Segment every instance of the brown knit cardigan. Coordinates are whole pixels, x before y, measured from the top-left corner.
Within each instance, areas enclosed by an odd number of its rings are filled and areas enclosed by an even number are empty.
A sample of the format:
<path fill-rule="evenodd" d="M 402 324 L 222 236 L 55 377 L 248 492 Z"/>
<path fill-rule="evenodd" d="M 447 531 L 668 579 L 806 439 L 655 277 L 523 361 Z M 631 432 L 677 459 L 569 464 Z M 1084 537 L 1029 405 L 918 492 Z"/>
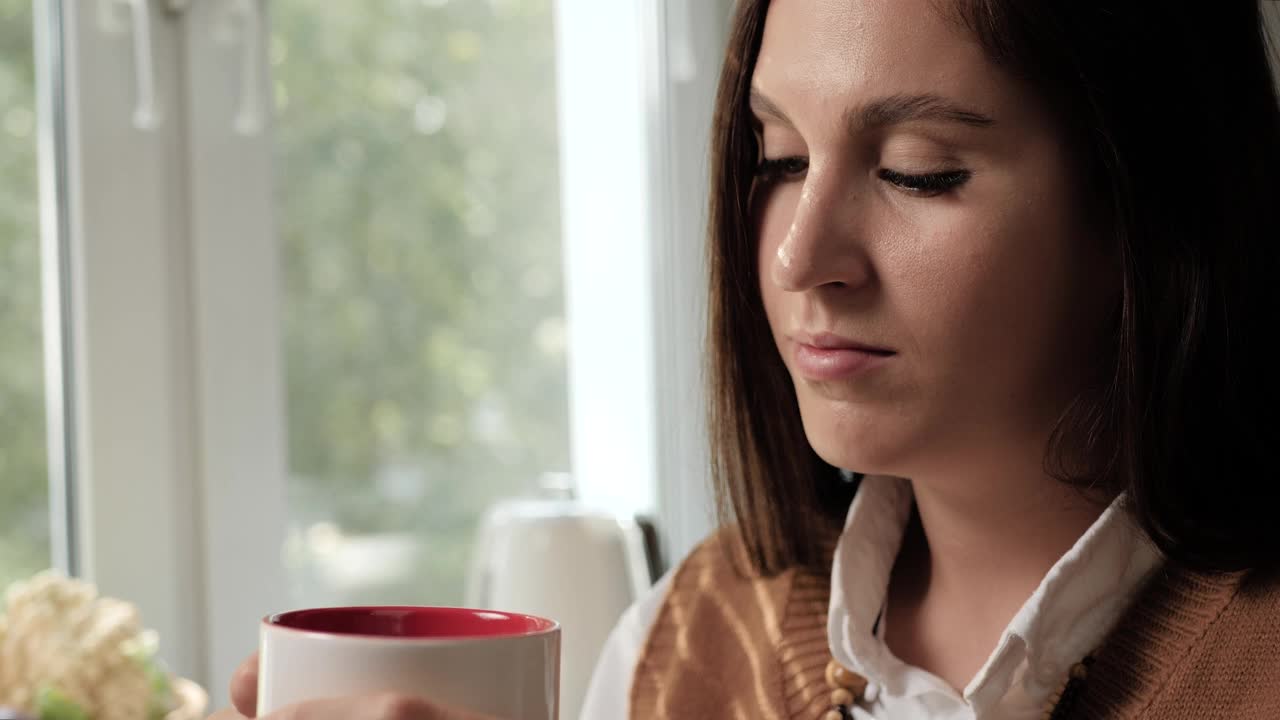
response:
<path fill-rule="evenodd" d="M 722 532 L 696 549 L 678 570 L 641 653 L 631 685 L 631 720 L 756 720 L 816 720 L 830 707 L 824 671 L 830 658 L 826 628 L 830 578 L 794 569 L 772 578 L 747 577 L 730 553 L 742 554 L 731 533 Z M 1253 573 L 1208 574 L 1167 566 L 1159 570 L 1103 644 L 1066 717 L 1083 720 L 1280 719 L 1280 578 Z"/>

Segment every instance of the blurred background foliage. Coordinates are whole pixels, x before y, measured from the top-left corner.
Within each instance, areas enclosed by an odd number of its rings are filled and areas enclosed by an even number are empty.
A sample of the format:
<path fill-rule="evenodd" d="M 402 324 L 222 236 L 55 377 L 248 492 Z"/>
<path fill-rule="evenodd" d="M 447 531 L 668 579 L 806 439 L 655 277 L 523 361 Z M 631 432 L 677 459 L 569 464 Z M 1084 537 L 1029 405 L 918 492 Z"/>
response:
<path fill-rule="evenodd" d="M 275 84 L 278 212 L 284 274 L 284 315 L 293 527 L 289 559 L 298 600 L 461 602 L 462 581 L 478 516 L 495 499 L 525 491 L 541 473 L 568 468 L 565 331 L 561 269 L 554 35 L 551 0 L 386 0 L 364 3 L 317 3 L 304 0 L 273 0 L 270 54 Z M 390 562 L 400 547 L 401 565 L 378 573 L 369 563 Z"/>
<path fill-rule="evenodd" d="M 500 498 L 527 492 L 542 473 L 568 468 L 565 326 L 561 269 L 554 35 L 551 0 L 383 0 L 357 3 L 272 0 L 269 56 L 274 80 L 277 208 L 288 426 L 290 540 L 283 554 L 297 602 L 459 602 L 476 523 L 484 509 Z M 0 338 L 0 583 L 48 565 L 31 18 L 29 0 L 0 0 Z"/>
<path fill-rule="evenodd" d="M 13 580 L 49 566 L 49 555 L 41 301 L 34 86 L 31 0 L 0 0 L 0 590 Z"/>

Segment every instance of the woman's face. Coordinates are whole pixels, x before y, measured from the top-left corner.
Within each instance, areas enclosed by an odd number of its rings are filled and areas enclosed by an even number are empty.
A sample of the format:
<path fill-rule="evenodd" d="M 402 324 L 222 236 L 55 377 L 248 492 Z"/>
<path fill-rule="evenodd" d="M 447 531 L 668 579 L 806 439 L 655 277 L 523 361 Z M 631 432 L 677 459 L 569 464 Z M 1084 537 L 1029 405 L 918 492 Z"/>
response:
<path fill-rule="evenodd" d="M 1034 94 L 987 60 L 975 39 L 927 0 L 773 0 L 753 80 L 752 110 L 760 126 L 762 165 L 755 192 L 761 294 L 775 340 L 794 383 L 806 434 L 821 458 L 841 468 L 910 477 L 998 458 L 1011 451 L 1042 453 L 1049 433 L 1066 406 L 1086 384 L 1118 298 L 1120 273 L 1115 253 L 1084 216 L 1065 139 Z"/>

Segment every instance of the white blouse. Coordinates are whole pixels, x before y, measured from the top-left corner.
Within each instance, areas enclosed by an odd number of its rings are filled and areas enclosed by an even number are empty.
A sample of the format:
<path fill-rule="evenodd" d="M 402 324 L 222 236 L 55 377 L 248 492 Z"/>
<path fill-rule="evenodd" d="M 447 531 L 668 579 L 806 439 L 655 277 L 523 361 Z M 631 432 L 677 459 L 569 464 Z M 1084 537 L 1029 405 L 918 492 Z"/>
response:
<path fill-rule="evenodd" d="M 1118 497 L 1049 571 L 1009 624 L 992 653 L 961 694 L 935 675 L 896 658 L 883 639 L 888 616 L 882 616 L 891 570 L 910 517 L 912 498 L 910 482 L 898 478 L 867 476 L 856 494 L 835 552 L 828 621 L 829 645 L 834 659 L 870 680 L 865 696 L 853 711 L 857 720 L 1039 720 L 1048 696 L 1061 685 L 1071 666 L 1101 643 L 1163 558 L 1144 533 L 1129 520 Z M 629 717 L 629 692 L 635 665 L 671 583 L 670 573 L 622 616 L 604 647 L 583 705 L 581 720 L 621 720 Z"/>

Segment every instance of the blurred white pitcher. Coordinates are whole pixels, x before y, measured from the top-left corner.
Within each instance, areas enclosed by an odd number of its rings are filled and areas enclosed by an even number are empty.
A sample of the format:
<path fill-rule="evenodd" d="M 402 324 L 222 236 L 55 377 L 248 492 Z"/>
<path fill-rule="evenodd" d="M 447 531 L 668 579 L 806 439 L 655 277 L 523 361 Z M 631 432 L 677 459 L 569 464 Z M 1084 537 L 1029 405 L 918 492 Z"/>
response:
<path fill-rule="evenodd" d="M 481 524 L 465 603 L 474 607 L 487 607 L 554 618 L 561 624 L 561 718 L 576 720 L 593 669 L 606 638 L 624 610 L 652 585 L 645 533 L 633 518 L 620 517 L 604 511 L 589 509 L 571 498 L 571 491 L 549 485 L 544 478 L 544 499 L 515 500 L 499 503 L 488 512 Z"/>

